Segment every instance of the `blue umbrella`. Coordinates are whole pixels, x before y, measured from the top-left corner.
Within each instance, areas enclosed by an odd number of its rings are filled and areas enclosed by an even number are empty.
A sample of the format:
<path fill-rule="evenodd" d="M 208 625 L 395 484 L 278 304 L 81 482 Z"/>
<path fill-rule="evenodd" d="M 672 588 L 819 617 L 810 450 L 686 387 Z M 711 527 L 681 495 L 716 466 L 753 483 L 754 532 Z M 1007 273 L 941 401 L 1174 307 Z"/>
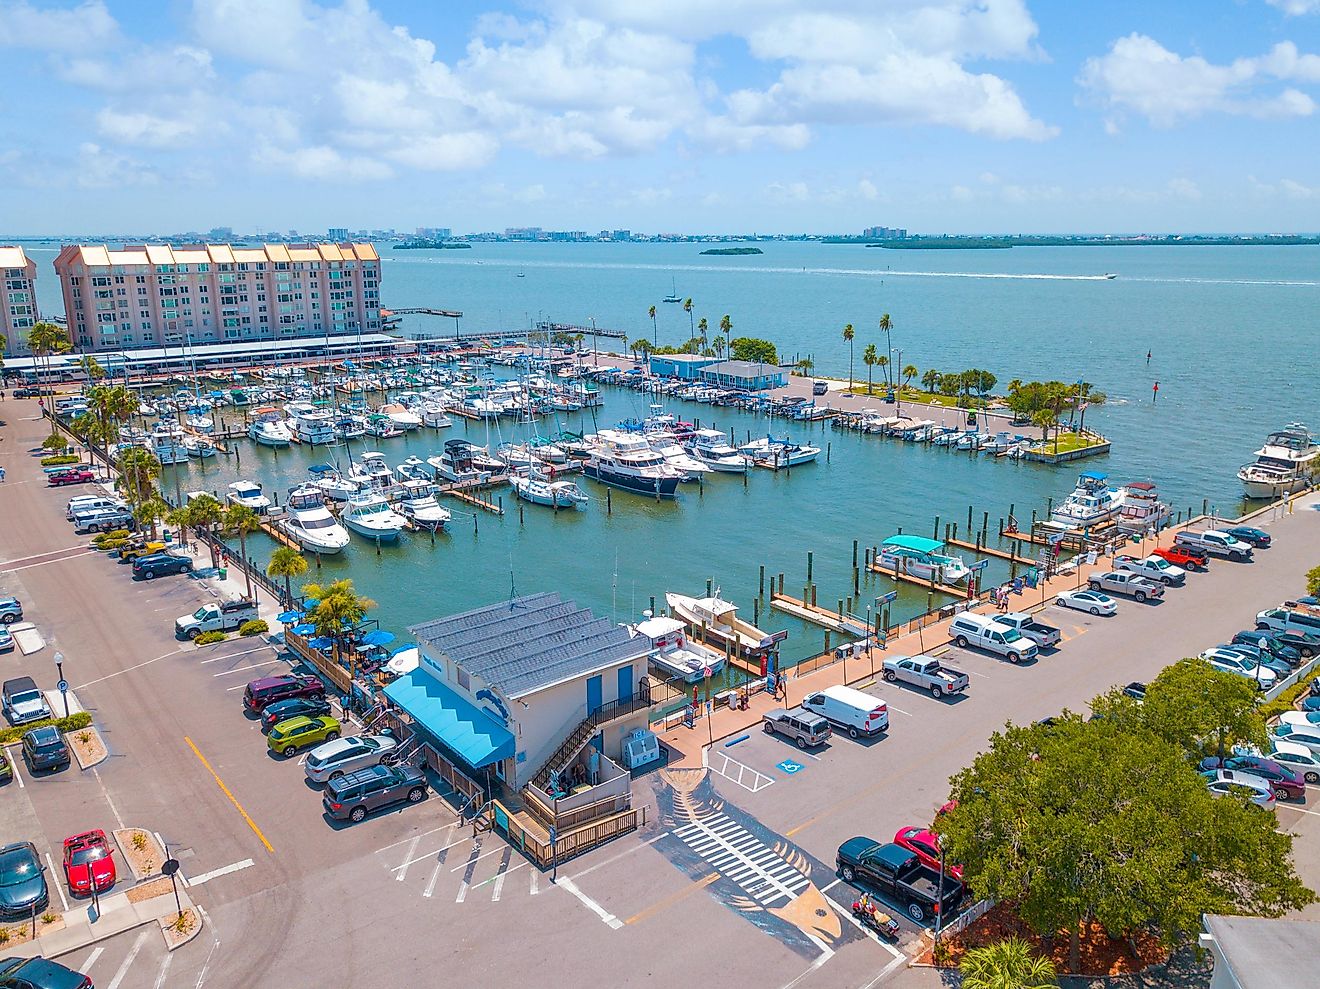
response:
<path fill-rule="evenodd" d="M 277 616 L 277 620 L 282 623 L 287 624 L 299 622 L 305 615 L 299 611 L 286 611 Z"/>
<path fill-rule="evenodd" d="M 364 635 L 361 640 L 362 644 L 369 646 L 384 646 L 389 644 L 395 640 L 396 636 L 391 632 L 379 629 L 376 629 Z"/>
<path fill-rule="evenodd" d="M 303 603 L 304 608 L 308 611 L 310 611 L 318 606 L 321 600 L 317 599 L 306 599 Z"/>
<path fill-rule="evenodd" d="M 300 625 L 296 625 L 292 630 L 295 635 L 306 635 L 316 630 L 315 626 L 311 624 L 302 624 Z"/>
<path fill-rule="evenodd" d="M 319 637 L 308 640 L 308 645 L 312 648 L 319 650 L 330 649 L 333 643 L 331 638 L 327 637 Z"/>

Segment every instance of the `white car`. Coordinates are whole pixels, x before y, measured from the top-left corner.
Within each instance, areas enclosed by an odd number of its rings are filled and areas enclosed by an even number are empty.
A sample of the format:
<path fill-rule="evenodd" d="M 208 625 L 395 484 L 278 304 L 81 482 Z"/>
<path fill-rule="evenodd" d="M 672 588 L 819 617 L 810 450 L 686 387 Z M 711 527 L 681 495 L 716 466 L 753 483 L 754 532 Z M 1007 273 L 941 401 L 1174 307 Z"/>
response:
<path fill-rule="evenodd" d="M 1255 681 L 1261 691 L 1273 687 L 1278 675 L 1272 670 L 1254 663 L 1240 653 L 1220 648 L 1211 648 L 1202 652 L 1199 657 L 1218 670 L 1235 674 Z"/>
<path fill-rule="evenodd" d="M 1270 740 L 1276 751 L 1281 743 L 1292 743 L 1303 747 L 1314 755 L 1320 754 L 1320 726 L 1307 726 L 1282 723 L 1278 723 L 1270 732 Z"/>
<path fill-rule="evenodd" d="M 1097 616 L 1103 615 L 1107 616 L 1114 615 L 1117 610 L 1117 604 L 1112 598 L 1101 592 L 1086 589 L 1082 590 L 1065 591 L 1058 594 L 1054 600 L 1057 605 L 1087 612 Z"/>
<path fill-rule="evenodd" d="M 1273 739 L 1273 750 L 1265 757 L 1302 775 L 1307 784 L 1320 784 L 1320 757 L 1305 746 L 1293 742 Z"/>
<path fill-rule="evenodd" d="M 1320 726 L 1320 711 L 1294 711 L 1283 712 L 1279 717 L 1280 723 L 1292 724 L 1302 726 Z"/>
<path fill-rule="evenodd" d="M 387 735 L 351 736 L 328 741 L 316 747 L 309 753 L 305 765 L 306 777 L 313 782 L 323 783 L 355 771 L 377 765 L 397 746 L 396 739 Z"/>
<path fill-rule="evenodd" d="M 1202 774 L 1212 795 L 1222 796 L 1242 791 L 1237 788 L 1243 788 L 1250 793 L 1252 802 L 1267 809 L 1275 806 L 1276 800 L 1273 789 L 1268 781 L 1254 774 L 1222 769 Z"/>

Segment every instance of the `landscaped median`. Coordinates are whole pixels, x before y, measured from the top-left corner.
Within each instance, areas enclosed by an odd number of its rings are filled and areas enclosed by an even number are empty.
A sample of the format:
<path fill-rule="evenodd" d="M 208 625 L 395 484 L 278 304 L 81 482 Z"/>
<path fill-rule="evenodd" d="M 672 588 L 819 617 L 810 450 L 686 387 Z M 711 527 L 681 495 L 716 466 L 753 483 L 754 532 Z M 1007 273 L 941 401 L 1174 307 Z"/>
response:
<path fill-rule="evenodd" d="M 92 724 L 92 719 L 90 714 L 84 711 L 76 713 L 67 718 L 51 719 L 44 719 L 27 723 L 17 726 L 0 729 L 0 746 L 12 744 L 21 740 L 26 733 L 36 728 L 53 725 L 63 734 L 87 728 Z"/>

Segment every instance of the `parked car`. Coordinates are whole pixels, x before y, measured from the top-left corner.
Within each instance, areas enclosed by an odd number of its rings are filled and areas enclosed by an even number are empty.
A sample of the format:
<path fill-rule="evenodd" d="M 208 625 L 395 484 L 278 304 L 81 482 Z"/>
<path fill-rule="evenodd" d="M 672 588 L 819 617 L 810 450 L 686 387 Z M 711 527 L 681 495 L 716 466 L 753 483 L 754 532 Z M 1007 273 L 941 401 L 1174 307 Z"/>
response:
<path fill-rule="evenodd" d="M 1040 649 L 1055 648 L 1060 644 L 1062 637 L 1059 629 L 1041 622 L 1025 612 L 1010 612 L 993 616 L 997 622 L 1016 630 L 1036 644 Z"/>
<path fill-rule="evenodd" d="M 1311 712 L 1296 710 L 1283 712 L 1279 717 L 1279 721 L 1282 723 L 1302 725 L 1320 725 L 1320 712 Z"/>
<path fill-rule="evenodd" d="M 923 865 L 938 872 L 941 867 L 941 857 L 938 834 L 928 829 L 914 826 L 899 829 L 894 838 L 894 843 L 916 855 Z M 962 882 L 963 866 L 944 862 L 946 881 L 949 877 Z"/>
<path fill-rule="evenodd" d="M 139 540 L 121 547 L 116 553 L 117 561 L 121 564 L 129 563 L 143 557 L 159 555 L 168 551 L 168 544 L 162 541 L 147 541 Z"/>
<path fill-rule="evenodd" d="M 266 707 L 279 701 L 300 697 L 324 697 L 325 687 L 321 680 L 315 676 L 298 674 L 285 674 L 256 679 L 247 684 L 244 691 L 243 700 L 245 708 L 254 713 L 260 714 Z"/>
<path fill-rule="evenodd" d="M 10 625 L 23 619 L 23 611 L 21 603 L 15 596 L 0 597 L 0 623 Z"/>
<path fill-rule="evenodd" d="M 192 562 L 189 558 L 166 553 L 160 553 L 155 555 L 140 557 L 132 562 L 132 575 L 134 580 L 152 580 L 159 576 L 190 573 L 193 568 Z"/>
<path fill-rule="evenodd" d="M 1274 739 L 1271 751 L 1264 757 L 1301 775 L 1305 782 L 1312 785 L 1320 783 L 1320 756 L 1303 745 L 1288 741 Z"/>
<path fill-rule="evenodd" d="M 1219 769 L 1200 773 L 1212 795 L 1219 796 L 1234 794 L 1245 796 L 1257 805 L 1268 809 L 1273 808 L 1276 800 L 1273 789 L 1267 780 L 1250 773 Z"/>
<path fill-rule="evenodd" d="M 1235 674 L 1255 681 L 1258 689 L 1265 690 L 1273 686 L 1278 676 L 1271 670 L 1260 666 L 1238 653 L 1213 648 L 1205 650 L 1198 657 L 1207 662 L 1213 667 L 1221 671 Z"/>
<path fill-rule="evenodd" d="M 799 706 L 787 710 L 781 709 L 773 709 L 763 715 L 763 728 L 766 734 L 780 734 L 795 741 L 800 749 L 821 745 L 831 737 L 832 731 L 828 722 L 821 716 L 807 711 Z"/>
<path fill-rule="evenodd" d="M 52 713 L 43 693 L 30 677 L 23 676 L 4 681 L 0 688 L 0 704 L 7 719 L 16 726 L 50 718 Z"/>
<path fill-rule="evenodd" d="M 1161 598 L 1164 594 L 1164 585 L 1134 574 L 1115 571 L 1092 573 L 1087 579 L 1089 589 L 1093 591 L 1101 591 L 1129 596 L 1140 602 L 1155 598 Z"/>
<path fill-rule="evenodd" d="M 1298 632 L 1303 633 L 1311 640 L 1320 640 L 1320 617 L 1299 611 L 1294 611 L 1283 608 L 1275 608 L 1259 612 L 1256 617 L 1256 629 L 1275 632 L 1282 641 L 1294 644 L 1284 633 Z M 1300 643 L 1295 643 L 1304 656 L 1308 655 L 1306 650 Z M 1308 645 L 1313 654 L 1320 646 Z"/>
<path fill-rule="evenodd" d="M 34 845 L 30 842 L 17 842 L 0 846 L 0 919 L 27 919 L 35 912 L 39 914 L 49 905 L 49 895 L 43 867 Z"/>
<path fill-rule="evenodd" d="M 1013 664 L 1035 659 L 1039 650 L 1035 643 L 1015 629 L 999 623 L 992 616 L 969 613 L 959 614 L 950 624 L 949 634 L 957 646 L 964 649 L 973 647 L 1005 657 Z"/>
<path fill-rule="evenodd" d="M 1170 547 L 1153 549 L 1153 555 L 1158 556 L 1172 564 L 1188 570 L 1205 571 L 1208 567 L 1208 556 L 1202 552 L 1190 548 L 1175 545 Z"/>
<path fill-rule="evenodd" d="M 1256 527 L 1241 525 L 1222 530 L 1235 538 L 1256 548 L 1269 548 L 1272 542 L 1270 534 Z"/>
<path fill-rule="evenodd" d="M 258 607 L 255 601 L 246 599 L 239 599 L 231 601 L 205 604 L 190 615 L 181 616 L 175 620 L 175 637 L 181 639 L 194 639 L 203 632 L 236 630 L 246 622 L 258 618 Z"/>
<path fill-rule="evenodd" d="M 866 886 L 897 901 L 914 921 L 921 923 L 929 916 L 940 914 L 948 918 L 957 908 L 964 894 L 963 884 L 946 880 L 941 897 L 939 873 L 923 865 L 915 853 L 892 843 L 883 843 L 859 835 L 848 840 L 839 847 L 836 858 L 837 869 L 846 883 Z"/>
<path fill-rule="evenodd" d="M 362 821 L 369 813 L 382 807 L 405 801 L 412 803 L 420 802 L 427 795 L 427 783 L 421 771 L 409 765 L 390 766 L 376 765 L 328 780 L 323 796 L 323 805 L 328 815 L 337 820 Z"/>
<path fill-rule="evenodd" d="M 846 731 L 852 739 L 856 739 L 863 735 L 869 737 L 887 730 L 889 723 L 888 711 L 885 702 L 860 690 L 842 685 L 832 685 L 803 699 L 801 706 L 807 710 L 826 718 L 831 724 Z"/>
<path fill-rule="evenodd" d="M 1244 772 L 1256 775 L 1268 781 L 1274 789 L 1276 799 L 1303 799 L 1305 795 L 1305 780 L 1302 774 L 1269 758 L 1249 755 L 1233 755 L 1222 758 L 1212 756 L 1201 760 L 1200 767 L 1201 772 L 1223 769 Z"/>
<path fill-rule="evenodd" d="M 923 656 L 911 657 L 895 655 L 883 662 L 883 678 L 890 683 L 901 681 L 930 692 L 937 699 L 947 694 L 959 693 L 967 689 L 970 681 L 968 675 L 951 667 L 944 666 L 938 659 Z"/>
<path fill-rule="evenodd" d="M 311 718 L 332 714 L 331 703 L 323 696 L 307 696 L 291 698 L 268 705 L 261 713 L 260 720 L 262 732 L 267 732 L 279 722 L 302 716 Z"/>
<path fill-rule="evenodd" d="M 1087 612 L 1095 616 L 1111 616 L 1117 613 L 1117 603 L 1107 595 L 1101 592 L 1089 590 L 1062 591 L 1055 597 L 1055 603 L 1060 606 Z"/>
<path fill-rule="evenodd" d="M 1239 562 L 1245 562 L 1252 559 L 1253 549 L 1250 545 L 1236 538 L 1228 532 L 1217 530 L 1209 530 L 1201 532 L 1181 531 L 1175 535 L 1174 545 L 1178 547 L 1214 556 L 1218 556 Z"/>
<path fill-rule="evenodd" d="M 286 757 L 293 756 L 298 750 L 340 738 L 341 726 L 338 720 L 329 716 L 321 716 L 314 718 L 300 716 L 276 724 L 267 735 L 267 743 L 270 750 Z"/>
<path fill-rule="evenodd" d="M 108 532 L 120 529 L 133 530 L 137 525 L 132 515 L 127 509 L 117 508 L 101 508 L 92 510 L 78 510 L 73 515 L 74 533 Z"/>
<path fill-rule="evenodd" d="M 1269 632 L 1244 630 L 1235 634 L 1231 641 L 1233 645 L 1242 644 L 1255 646 L 1270 653 L 1274 657 L 1282 660 L 1294 668 L 1300 665 L 1302 660 L 1302 653 L 1296 647 L 1286 644 L 1277 636 Z"/>
<path fill-rule="evenodd" d="M 0 989 L 95 989 L 92 980 L 81 973 L 56 962 L 42 957 L 26 958 L 11 957 L 0 960 Z M 23 388 L 14 392 L 16 397 Z"/>
<path fill-rule="evenodd" d="M 15 641 L 12 634 L 4 627 L 0 625 L 0 652 L 11 652 L 15 647 Z"/>
<path fill-rule="evenodd" d="M 123 510 L 127 509 L 126 503 L 118 499 L 102 494 L 88 494 L 73 497 L 66 505 L 66 518 L 70 521 L 74 521 L 76 514 L 112 509 Z"/>
<path fill-rule="evenodd" d="M 1292 673 L 1293 667 L 1284 661 L 1277 658 L 1267 651 L 1248 644 L 1228 644 L 1222 643 L 1214 647 L 1220 650 L 1237 653 L 1251 662 L 1262 666 L 1275 672 L 1278 677 L 1286 677 Z"/>
<path fill-rule="evenodd" d="M 397 747 L 397 740 L 388 734 L 374 735 L 359 735 L 329 740 L 318 746 L 309 754 L 305 764 L 305 775 L 311 782 L 322 783 L 342 775 L 388 761 L 391 754 Z"/>
<path fill-rule="evenodd" d="M 13 768 L 8 751 L 0 746 L 0 784 L 6 784 L 13 780 Z"/>
<path fill-rule="evenodd" d="M 1127 684 L 1123 689 L 1123 693 L 1136 700 L 1141 701 L 1145 699 L 1147 691 L 1147 684 L 1139 681 L 1134 681 Z"/>
<path fill-rule="evenodd" d="M 75 896 L 90 896 L 93 888 L 99 893 L 112 888 L 117 878 L 111 847 L 103 830 L 95 829 L 66 838 L 63 843 L 63 867 L 70 893 Z"/>
<path fill-rule="evenodd" d="M 92 471 L 80 468 L 75 468 L 68 470 L 50 474 L 47 479 L 48 486 L 52 487 L 92 482 L 96 478 Z"/>
<path fill-rule="evenodd" d="M 1309 750 L 1313 754 L 1320 754 L 1320 726 L 1290 724 L 1281 722 L 1274 725 L 1270 731 L 1270 739 L 1277 751 L 1278 743 L 1287 742 L 1302 746 Z M 1287 761 L 1276 759 L 1275 761 Z"/>
<path fill-rule="evenodd" d="M 1114 570 L 1119 571 L 1130 572 L 1170 586 L 1180 586 L 1185 583 L 1186 571 L 1180 567 L 1173 565 L 1163 558 L 1152 554 L 1151 556 L 1140 558 L 1128 555 L 1119 555 L 1114 558 Z"/>
<path fill-rule="evenodd" d="M 59 731 L 52 724 L 32 729 L 24 734 L 22 740 L 22 750 L 25 761 L 31 771 L 48 770 L 55 771 L 66 768 L 71 764 L 71 752 Z"/>

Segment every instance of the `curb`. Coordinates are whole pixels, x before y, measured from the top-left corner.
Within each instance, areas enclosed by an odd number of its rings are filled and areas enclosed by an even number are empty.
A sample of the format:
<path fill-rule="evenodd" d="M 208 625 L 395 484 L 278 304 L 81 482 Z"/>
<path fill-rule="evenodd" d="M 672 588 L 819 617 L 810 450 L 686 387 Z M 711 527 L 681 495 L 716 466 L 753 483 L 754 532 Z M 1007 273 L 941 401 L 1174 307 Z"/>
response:
<path fill-rule="evenodd" d="M 161 876 L 160 867 L 165 861 L 166 853 L 154 833 L 146 829 L 138 828 L 114 829 L 112 834 L 122 859 L 128 866 L 133 875 L 135 883 L 140 883 Z M 155 870 L 149 873 L 139 874 L 134 866 L 132 857 L 128 855 L 126 845 L 131 845 L 131 833 L 141 832 L 146 835 L 149 843 L 154 844 L 158 852 L 160 861 Z"/>
<path fill-rule="evenodd" d="M 90 762 L 84 763 L 82 756 L 78 748 L 72 745 L 69 746 L 82 771 L 86 771 L 95 767 L 108 759 L 109 755 L 108 748 L 98 730 L 92 724 L 85 728 L 76 730 L 65 735 L 86 731 L 93 733 L 99 742 L 103 753 L 100 758 Z"/>
<path fill-rule="evenodd" d="M 156 922 L 159 926 L 168 951 L 171 952 L 189 943 L 201 933 L 205 925 L 201 911 L 194 903 L 185 908 L 185 912 L 190 911 L 195 920 L 195 924 L 186 936 L 176 940 L 172 938 L 168 932 L 177 913 L 172 911 L 168 916 L 157 918 Z"/>

